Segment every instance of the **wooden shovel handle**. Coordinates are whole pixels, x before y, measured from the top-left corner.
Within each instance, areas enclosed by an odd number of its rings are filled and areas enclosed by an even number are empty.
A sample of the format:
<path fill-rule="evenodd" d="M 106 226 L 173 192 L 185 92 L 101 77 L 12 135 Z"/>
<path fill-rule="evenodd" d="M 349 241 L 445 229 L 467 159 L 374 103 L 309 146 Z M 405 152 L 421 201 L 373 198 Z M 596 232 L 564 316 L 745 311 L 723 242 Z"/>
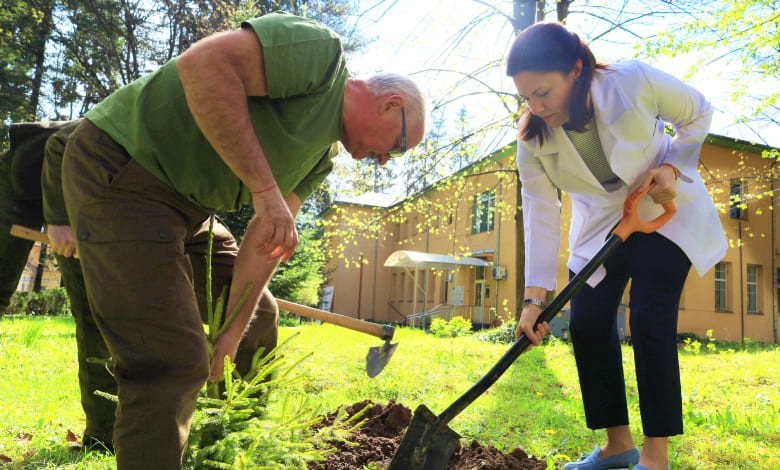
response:
<path fill-rule="evenodd" d="M 42 243 L 49 244 L 50 241 L 46 233 L 41 232 L 38 230 L 36 230 L 15 224 L 10 227 L 10 234 L 15 236 L 21 238 Z"/>
<path fill-rule="evenodd" d="M 326 311 L 294 303 L 279 299 L 277 299 L 277 304 L 281 308 L 302 316 L 323 321 L 378 337 L 382 339 L 388 340 L 392 339 L 394 332 L 394 328 L 390 326 L 363 321 L 355 318 Z M 15 236 L 25 239 L 45 243 L 50 243 L 48 237 L 45 233 L 15 224 L 11 226 L 10 233 Z"/>
<path fill-rule="evenodd" d="M 389 341 L 393 336 L 394 332 L 394 328 L 390 326 L 374 323 L 364 321 L 351 317 L 326 311 L 311 307 L 298 304 L 280 299 L 275 299 L 280 308 L 305 317 L 323 321 L 378 337 Z"/>

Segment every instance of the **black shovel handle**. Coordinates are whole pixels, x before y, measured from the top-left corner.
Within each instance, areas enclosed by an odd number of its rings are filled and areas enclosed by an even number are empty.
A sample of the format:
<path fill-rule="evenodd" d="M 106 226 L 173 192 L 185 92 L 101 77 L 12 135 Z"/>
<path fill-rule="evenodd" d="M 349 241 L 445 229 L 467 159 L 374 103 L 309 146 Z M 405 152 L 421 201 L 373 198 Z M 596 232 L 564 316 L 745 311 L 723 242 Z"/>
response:
<path fill-rule="evenodd" d="M 640 219 L 637 212 L 639 201 L 655 184 L 651 184 L 643 190 L 636 190 L 628 196 L 624 204 L 623 216 L 620 222 L 607 239 L 605 243 L 586 265 L 571 280 L 541 313 L 536 323 L 550 322 L 563 307 L 616 248 L 620 245 L 634 232 L 652 233 L 668 221 L 677 210 L 672 201 L 663 204 L 665 212 L 651 222 L 645 222 Z M 496 364 L 476 383 L 438 416 L 436 428 L 444 426 L 490 387 L 531 344 L 530 340 L 523 334 L 512 345 Z"/>

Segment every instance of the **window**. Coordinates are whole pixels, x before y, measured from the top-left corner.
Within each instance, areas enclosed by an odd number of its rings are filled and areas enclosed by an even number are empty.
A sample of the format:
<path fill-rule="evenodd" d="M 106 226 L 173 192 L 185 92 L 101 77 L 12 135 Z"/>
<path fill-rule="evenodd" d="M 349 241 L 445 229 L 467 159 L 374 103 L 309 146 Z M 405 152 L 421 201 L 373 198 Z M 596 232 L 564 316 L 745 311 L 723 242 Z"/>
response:
<path fill-rule="evenodd" d="M 732 219 L 747 220 L 747 203 L 744 197 L 744 185 L 742 179 L 732 179 L 730 183 L 730 198 L 729 202 L 730 206 L 730 210 L 729 214 Z"/>
<path fill-rule="evenodd" d="M 761 269 L 761 266 L 757 265 L 747 265 L 746 276 L 746 281 L 747 313 L 760 313 L 759 305 L 760 305 L 759 285 Z"/>
<path fill-rule="evenodd" d="M 777 283 L 775 287 L 776 289 L 776 294 L 775 301 L 777 301 L 780 297 L 780 268 L 778 268 L 776 274 L 776 281 Z M 774 314 L 777 314 L 777 311 L 775 311 Z M 775 309 L 777 309 L 777 305 L 776 304 Z"/>
<path fill-rule="evenodd" d="M 722 262 L 716 264 L 714 272 L 715 276 L 715 311 L 722 312 L 728 311 L 727 304 L 727 286 L 728 264 Z"/>
<path fill-rule="evenodd" d="M 488 231 L 494 229 L 495 209 L 495 190 L 489 190 L 475 196 L 473 200 L 472 217 L 472 233 L 475 234 Z"/>

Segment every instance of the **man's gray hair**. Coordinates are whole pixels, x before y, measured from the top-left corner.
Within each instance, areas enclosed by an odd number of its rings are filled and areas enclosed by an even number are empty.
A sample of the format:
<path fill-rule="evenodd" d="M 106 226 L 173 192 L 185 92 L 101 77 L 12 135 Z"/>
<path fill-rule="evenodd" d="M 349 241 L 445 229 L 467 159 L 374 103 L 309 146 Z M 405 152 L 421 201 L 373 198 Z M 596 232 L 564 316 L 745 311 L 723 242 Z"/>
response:
<path fill-rule="evenodd" d="M 424 93 L 414 81 L 405 76 L 397 74 L 384 72 L 376 74 L 367 79 L 366 83 L 369 89 L 376 95 L 397 94 L 402 96 L 406 99 L 405 112 L 408 120 L 410 117 L 413 122 L 422 122 L 426 131 L 428 124 L 428 120 L 427 99 Z"/>

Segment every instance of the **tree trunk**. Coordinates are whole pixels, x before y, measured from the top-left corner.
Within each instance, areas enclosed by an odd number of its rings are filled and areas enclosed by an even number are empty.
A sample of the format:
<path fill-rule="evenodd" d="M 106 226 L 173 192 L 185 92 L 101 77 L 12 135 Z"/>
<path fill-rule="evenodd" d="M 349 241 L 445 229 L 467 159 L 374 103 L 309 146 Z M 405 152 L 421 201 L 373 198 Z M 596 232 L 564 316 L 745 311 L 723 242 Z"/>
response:
<path fill-rule="evenodd" d="M 574 0 L 559 0 L 556 2 L 557 18 L 558 22 L 563 22 L 567 18 L 569 10 L 569 6 Z"/>
<path fill-rule="evenodd" d="M 42 279 L 43 277 L 45 266 L 46 248 L 46 244 L 41 244 L 38 260 L 38 265 L 36 269 L 36 273 L 34 281 L 33 290 L 35 292 L 41 292 Z"/>
<path fill-rule="evenodd" d="M 516 34 L 536 22 L 537 8 L 538 3 L 544 3 L 543 1 L 533 0 L 515 0 L 513 7 L 513 20 L 512 22 L 515 33 Z"/>
<path fill-rule="evenodd" d="M 35 120 L 38 115 L 37 111 L 40 98 L 43 76 L 46 71 L 44 67 L 46 52 L 46 45 L 53 26 L 52 17 L 54 5 L 54 0 L 43 0 L 37 6 L 43 15 L 40 26 L 40 31 L 35 41 L 31 44 L 35 58 L 35 64 L 32 81 L 29 108 L 30 120 Z"/>
<path fill-rule="evenodd" d="M 525 264 L 525 259 L 524 244 L 524 227 L 521 209 L 522 198 L 521 195 L 521 184 L 518 178 L 516 189 L 517 204 L 521 208 L 515 213 L 516 239 L 517 246 L 515 263 L 516 269 L 516 287 L 518 303 L 516 310 L 516 319 L 519 319 L 519 315 L 521 311 L 520 299 L 522 299 L 525 286 L 524 268 Z M 544 21 L 544 13 L 545 1 L 529 0 L 514 0 L 514 12 L 513 26 L 516 34 L 537 21 Z M 568 9 L 573 0 L 556 0 L 557 17 L 558 21 L 564 21 L 568 13 Z"/>

